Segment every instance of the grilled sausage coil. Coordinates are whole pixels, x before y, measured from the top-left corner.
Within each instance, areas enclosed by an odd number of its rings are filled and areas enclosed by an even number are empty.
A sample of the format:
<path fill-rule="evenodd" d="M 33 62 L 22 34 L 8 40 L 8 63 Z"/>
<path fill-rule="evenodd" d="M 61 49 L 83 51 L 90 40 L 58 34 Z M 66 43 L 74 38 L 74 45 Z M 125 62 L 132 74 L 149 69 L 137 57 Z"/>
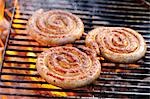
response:
<path fill-rule="evenodd" d="M 133 30 L 129 28 L 119 27 L 99 27 L 89 32 L 86 38 L 86 45 L 94 50 L 99 54 L 102 54 L 102 56 L 109 60 L 113 62 L 126 63 L 130 63 L 134 62 L 138 60 L 144 56 L 146 52 L 146 44 L 143 37 L 140 34 Z"/>
<path fill-rule="evenodd" d="M 58 86 L 65 89 L 69 89 L 83 86 L 89 84 L 99 77 L 101 69 L 101 66 L 99 61 L 96 57 L 96 53 L 95 53 L 90 49 L 86 47 L 80 47 L 83 51 L 80 50 L 74 47 L 69 47 L 64 46 L 60 47 L 56 47 L 48 48 L 50 49 L 43 52 L 39 55 L 36 63 L 36 67 L 39 74 L 48 82 L 56 86 Z M 86 52 L 83 52 L 84 51 Z"/>
<path fill-rule="evenodd" d="M 68 12 L 67 12 L 60 10 L 52 10 L 44 12 L 43 9 L 40 9 L 35 12 L 28 21 L 27 28 L 28 33 L 32 36 L 32 38 L 36 40 L 38 42 L 43 45 L 47 45 L 51 46 L 62 45 L 67 43 L 71 43 L 75 41 L 75 40 L 80 38 L 82 35 L 84 31 L 84 26 L 80 18 Z"/>

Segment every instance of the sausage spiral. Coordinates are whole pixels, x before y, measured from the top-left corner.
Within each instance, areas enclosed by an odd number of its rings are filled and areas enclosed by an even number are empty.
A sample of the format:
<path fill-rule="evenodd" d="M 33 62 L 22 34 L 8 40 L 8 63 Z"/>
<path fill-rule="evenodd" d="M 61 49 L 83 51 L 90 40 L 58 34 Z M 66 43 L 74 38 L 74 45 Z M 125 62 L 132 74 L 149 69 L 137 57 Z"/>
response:
<path fill-rule="evenodd" d="M 43 45 L 47 45 L 52 46 L 60 45 L 73 42 L 77 39 L 79 39 L 82 35 L 84 31 L 84 26 L 80 18 L 68 12 L 63 11 L 59 10 L 52 10 L 45 12 L 42 10 L 44 9 L 40 9 L 35 12 L 29 20 L 27 26 L 27 30 L 32 37 L 34 39 L 38 42 Z"/>
<path fill-rule="evenodd" d="M 39 55 L 36 63 L 36 67 L 39 74 L 48 82 L 56 86 L 58 86 L 65 89 L 69 89 L 83 86 L 87 84 L 89 84 L 97 78 L 99 77 L 101 69 L 101 65 L 99 61 L 96 57 L 96 53 L 94 54 L 92 50 L 86 47 L 82 47 L 82 51 L 83 50 L 86 52 L 87 49 L 87 53 L 85 53 L 78 49 L 74 47 L 70 47 L 63 46 L 59 47 L 55 47 L 49 48 L 50 49 L 43 52 Z"/>
<path fill-rule="evenodd" d="M 126 63 L 130 63 L 134 62 L 138 60 L 144 56 L 146 52 L 146 44 L 143 37 L 140 34 L 133 30 L 129 28 L 119 27 L 99 27 L 89 32 L 87 37 L 86 38 L 86 45 L 91 48 L 94 49 L 99 55 L 101 51 L 101 53 L 103 57 L 113 62 Z"/>

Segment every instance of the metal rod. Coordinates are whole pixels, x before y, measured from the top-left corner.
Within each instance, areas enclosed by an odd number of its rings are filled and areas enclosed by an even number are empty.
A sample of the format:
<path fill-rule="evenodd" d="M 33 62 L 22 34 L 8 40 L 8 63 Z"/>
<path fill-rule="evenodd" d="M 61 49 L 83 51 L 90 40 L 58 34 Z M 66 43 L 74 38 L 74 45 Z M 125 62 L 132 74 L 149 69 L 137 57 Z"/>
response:
<path fill-rule="evenodd" d="M 6 40 L 3 53 L 2 58 L 2 62 L 0 64 L 0 80 L 1 78 L 2 69 L 5 57 L 7 46 L 9 39 L 11 31 L 11 27 L 13 20 L 13 19 L 15 12 L 15 6 L 16 5 L 14 5 L 12 13 L 12 15 L 9 28 L 8 30 L 9 30 Z M 15 4 L 16 4 L 17 0 L 15 0 Z"/>

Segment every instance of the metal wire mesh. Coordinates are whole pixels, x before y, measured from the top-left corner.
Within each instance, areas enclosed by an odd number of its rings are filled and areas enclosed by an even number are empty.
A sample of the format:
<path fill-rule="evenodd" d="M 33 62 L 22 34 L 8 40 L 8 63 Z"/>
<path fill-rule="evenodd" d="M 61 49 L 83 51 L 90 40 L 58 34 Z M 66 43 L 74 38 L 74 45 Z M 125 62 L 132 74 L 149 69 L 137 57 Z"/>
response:
<path fill-rule="evenodd" d="M 3 91 L 0 91 L 0 95 L 32 97 L 58 98 L 62 97 L 73 98 L 101 98 L 99 97 L 107 98 L 111 97 L 116 98 L 149 98 L 150 86 L 150 76 L 149 72 L 150 68 L 150 33 L 149 35 L 150 27 L 150 17 L 149 9 L 140 4 L 133 0 L 90 0 L 92 1 L 86 0 L 44 0 L 44 2 L 40 0 L 18 0 L 18 4 L 15 6 L 14 13 L 12 20 L 11 28 L 14 32 L 10 31 L 10 36 L 9 34 L 7 45 L 5 49 L 4 59 L 1 68 L 2 69 L 1 76 L 1 82 L 0 86 Z M 98 26 L 118 26 L 129 27 L 141 33 L 146 41 L 147 45 L 147 51 L 145 57 L 140 60 L 134 64 L 123 64 L 113 63 L 106 60 L 101 60 L 102 66 L 102 72 L 100 77 L 92 84 L 85 87 L 71 90 L 67 90 L 50 87 L 51 86 L 46 87 L 44 86 L 48 84 L 42 79 L 36 71 L 35 67 L 35 62 L 38 54 L 49 47 L 40 45 L 30 37 L 26 31 L 26 24 L 30 16 L 39 8 L 42 8 L 46 10 L 55 9 L 59 9 L 68 11 L 73 13 L 80 17 L 83 21 L 85 25 L 85 32 L 87 32 L 94 28 Z M 74 42 L 77 44 L 84 44 L 84 36 L 80 41 Z M 36 79 L 35 81 L 34 76 Z"/>

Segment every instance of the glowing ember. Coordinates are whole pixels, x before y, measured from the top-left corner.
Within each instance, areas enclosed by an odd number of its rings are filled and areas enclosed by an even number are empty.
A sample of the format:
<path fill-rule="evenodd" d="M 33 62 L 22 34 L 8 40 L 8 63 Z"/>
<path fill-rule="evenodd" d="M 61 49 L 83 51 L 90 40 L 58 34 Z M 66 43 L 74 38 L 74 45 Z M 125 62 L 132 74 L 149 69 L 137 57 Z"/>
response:
<path fill-rule="evenodd" d="M 28 21 L 24 20 L 14 19 L 13 22 L 16 23 L 26 23 Z"/>
<path fill-rule="evenodd" d="M 20 24 L 12 24 L 13 27 L 20 28 L 25 28 L 25 26 Z"/>

